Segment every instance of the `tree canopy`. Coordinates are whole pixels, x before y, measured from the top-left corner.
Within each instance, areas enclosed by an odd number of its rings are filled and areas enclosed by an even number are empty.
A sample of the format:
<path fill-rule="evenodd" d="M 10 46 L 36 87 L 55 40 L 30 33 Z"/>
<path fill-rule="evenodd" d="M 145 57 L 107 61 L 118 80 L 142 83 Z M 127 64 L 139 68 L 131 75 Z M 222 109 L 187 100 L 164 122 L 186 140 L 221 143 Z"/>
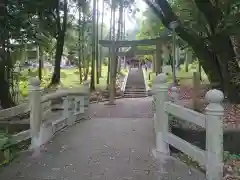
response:
<path fill-rule="evenodd" d="M 180 38 L 186 42 L 193 50 L 197 56 L 208 77 L 212 84 L 224 91 L 226 96 L 228 96 L 229 100 L 236 103 L 240 103 L 240 73 L 238 57 L 238 52 L 236 52 L 237 39 L 239 38 L 239 16 L 240 12 L 239 0 L 224 0 L 220 1 L 214 0 L 191 0 L 187 1 L 181 0 L 174 0 L 170 1 L 164 0 L 158 0 L 154 1 L 146 0 L 146 2 L 156 15 L 161 21 L 158 27 L 160 28 L 162 23 L 166 29 L 171 30 L 169 24 L 174 21 L 180 23 L 176 29 L 176 32 Z"/>

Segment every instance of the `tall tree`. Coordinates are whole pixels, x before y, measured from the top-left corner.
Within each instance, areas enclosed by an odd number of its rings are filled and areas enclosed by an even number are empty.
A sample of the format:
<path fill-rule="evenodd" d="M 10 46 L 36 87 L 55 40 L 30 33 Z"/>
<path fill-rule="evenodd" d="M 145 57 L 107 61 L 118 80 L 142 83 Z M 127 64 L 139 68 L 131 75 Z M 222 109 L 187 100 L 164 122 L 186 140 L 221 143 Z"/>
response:
<path fill-rule="evenodd" d="M 154 3 L 150 1 L 146 0 L 149 5 L 159 17 L 165 27 L 169 28 L 170 21 L 178 21 L 179 25 L 176 29 L 177 34 L 186 42 L 191 46 L 198 58 L 210 81 L 218 85 L 217 88 L 223 90 L 225 94 L 232 103 L 240 103 L 240 70 L 234 49 L 231 39 L 231 35 L 239 35 L 236 30 L 239 29 L 240 24 L 236 21 L 234 22 L 231 20 L 236 20 L 240 13 L 237 1 L 223 1 L 215 4 L 216 1 L 206 0 L 205 1 L 197 0 L 188 1 L 178 0 L 170 3 L 166 0 L 159 0 Z M 201 17 L 201 23 L 199 23 L 199 13 Z M 186 10 L 182 11 L 179 11 L 179 7 Z M 180 16 L 185 16 L 184 19 Z M 195 16 L 197 12 L 198 16 Z"/>
<path fill-rule="evenodd" d="M 99 9 L 99 1 L 97 1 L 96 4 L 97 4 L 96 7 L 97 7 L 96 10 L 97 11 L 96 14 L 97 14 L 96 19 L 96 63 L 97 61 L 96 66 L 97 74 L 96 79 L 96 83 L 99 84 L 100 74 L 100 68 L 101 70 L 100 66 L 101 66 L 99 59 L 99 41 L 98 43 L 99 39 L 99 12 L 100 14 Z"/>
<path fill-rule="evenodd" d="M 53 16 L 56 22 L 56 42 L 57 40 L 56 48 L 55 59 L 54 70 L 51 81 L 51 85 L 59 84 L 60 83 L 60 79 L 61 61 L 63 52 L 64 42 L 66 41 L 64 41 L 67 25 L 68 7 L 68 1 L 66 0 L 63 1 L 63 5 L 62 3 L 60 0 L 56 0 L 55 9 Z M 61 19 L 61 8 L 63 6 L 63 16 Z"/>
<path fill-rule="evenodd" d="M 9 37 L 10 33 L 9 30 L 10 22 L 8 8 L 7 10 L 8 5 L 8 1 L 2 1 L 0 5 L 0 26 L 2 30 L 1 29 L 0 36 L 0 82 L 1 88 L 0 99 L 2 108 L 6 108 L 10 107 L 14 105 L 10 91 L 10 77 L 9 77 L 11 72 L 12 64 L 10 60 L 9 41 Z"/>
<path fill-rule="evenodd" d="M 78 32 L 79 30 L 78 35 L 78 59 L 79 75 L 80 83 L 82 83 L 82 66 L 83 56 L 83 52 L 84 34 L 81 32 L 84 32 L 84 29 L 83 24 L 85 23 L 84 21 L 82 8 L 79 0 L 78 5 L 78 10 L 79 14 L 78 27 L 79 27 Z"/>
<path fill-rule="evenodd" d="M 96 76 L 95 78 L 96 62 L 96 7 L 97 3 L 96 5 L 96 0 L 93 0 L 93 4 L 92 17 L 92 54 L 91 71 L 91 77 L 90 88 L 91 90 L 95 90 L 95 80 Z"/>
<path fill-rule="evenodd" d="M 101 24 L 100 35 L 100 39 L 103 40 L 103 34 L 104 22 L 105 8 L 105 1 L 103 0 L 102 3 L 102 9 Z M 103 60 L 103 48 L 101 45 L 100 50 L 100 64 L 102 64 Z M 100 66 L 100 70 L 99 75 L 101 78 L 101 67 L 103 66 Z"/>

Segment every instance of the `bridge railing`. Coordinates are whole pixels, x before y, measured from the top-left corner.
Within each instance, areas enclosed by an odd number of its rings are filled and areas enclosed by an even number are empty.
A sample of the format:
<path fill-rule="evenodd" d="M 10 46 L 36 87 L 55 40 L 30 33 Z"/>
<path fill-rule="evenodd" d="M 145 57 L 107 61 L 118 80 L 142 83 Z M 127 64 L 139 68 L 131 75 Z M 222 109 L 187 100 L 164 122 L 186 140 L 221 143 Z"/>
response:
<path fill-rule="evenodd" d="M 121 87 L 121 91 L 124 92 L 126 87 L 126 85 L 128 78 L 129 73 L 129 69 L 127 69 L 127 72 L 122 82 Z"/>
<path fill-rule="evenodd" d="M 205 98 L 208 103 L 204 114 L 200 113 L 184 107 L 173 102 L 169 101 L 168 92 L 169 86 L 167 82 L 167 76 L 163 73 L 158 75 L 154 81 L 153 92 L 154 90 L 154 108 L 155 106 L 154 115 L 154 125 L 156 136 L 156 148 L 158 152 L 168 155 L 170 155 L 169 146 L 170 145 L 178 149 L 192 158 L 196 161 L 201 165 L 205 167 L 206 171 L 206 176 L 207 180 L 218 180 L 222 179 L 223 175 L 223 127 L 224 109 L 221 104 L 224 97 L 222 92 L 215 89 L 211 90 L 206 93 Z M 204 150 L 199 148 L 180 138 L 173 134 L 169 130 L 169 124 L 170 116 L 173 116 L 177 119 L 188 122 L 193 123 L 205 129 L 206 129 L 206 149 Z M 178 100 L 177 96 L 172 98 L 176 101 Z M 174 93 L 176 96 L 176 88 L 173 88 Z"/>
<path fill-rule="evenodd" d="M 148 80 L 148 76 L 147 72 L 143 66 L 142 69 L 143 74 L 144 78 L 144 82 L 147 93 L 149 91 Z"/>
<path fill-rule="evenodd" d="M 36 148 L 40 146 L 50 140 L 56 133 L 62 129 L 67 126 L 71 126 L 79 120 L 88 118 L 89 94 L 90 96 L 89 87 L 89 83 L 85 81 L 83 88 L 67 89 L 61 89 L 46 95 L 42 95 L 42 90 L 40 87 L 40 81 L 36 78 L 30 79 L 29 88 L 29 102 L 19 105 L 18 106 L 0 111 L 0 121 L 5 121 L 11 118 L 25 113 L 30 115 L 28 121 L 30 125 L 30 129 L 25 131 L 20 132 L 12 136 L 12 142 L 18 143 L 27 139 L 31 139 L 31 148 Z M 62 111 L 53 111 L 53 101 L 58 100 L 58 105 L 62 107 Z M 5 140 L 1 139 L 0 138 L 0 142 Z"/>

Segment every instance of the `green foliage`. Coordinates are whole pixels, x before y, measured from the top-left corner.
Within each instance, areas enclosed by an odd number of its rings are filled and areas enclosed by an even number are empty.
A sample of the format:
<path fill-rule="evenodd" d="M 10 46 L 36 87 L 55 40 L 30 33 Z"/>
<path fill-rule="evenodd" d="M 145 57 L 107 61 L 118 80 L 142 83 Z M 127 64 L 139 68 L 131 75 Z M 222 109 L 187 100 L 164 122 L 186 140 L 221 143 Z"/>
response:
<path fill-rule="evenodd" d="M 5 160 L 3 161 L 5 162 L 0 162 L 0 165 L 9 163 L 15 156 L 14 150 L 13 146 L 17 143 L 12 139 L 12 136 L 6 133 L 2 132 L 0 132 L 0 151 L 3 152 Z"/>
<path fill-rule="evenodd" d="M 224 162 L 229 161 L 234 161 L 238 160 L 239 162 L 240 158 L 240 154 L 231 154 L 230 152 L 226 151 L 224 151 L 224 157 L 223 155 L 224 159 Z"/>
<path fill-rule="evenodd" d="M 156 15 L 157 14 L 153 13 L 151 9 L 149 8 L 143 13 L 144 16 L 144 20 L 143 20 L 139 31 L 136 36 L 137 39 L 148 39 L 156 37 L 158 37 L 160 33 L 164 31 L 164 29 L 165 29 L 160 20 Z"/>

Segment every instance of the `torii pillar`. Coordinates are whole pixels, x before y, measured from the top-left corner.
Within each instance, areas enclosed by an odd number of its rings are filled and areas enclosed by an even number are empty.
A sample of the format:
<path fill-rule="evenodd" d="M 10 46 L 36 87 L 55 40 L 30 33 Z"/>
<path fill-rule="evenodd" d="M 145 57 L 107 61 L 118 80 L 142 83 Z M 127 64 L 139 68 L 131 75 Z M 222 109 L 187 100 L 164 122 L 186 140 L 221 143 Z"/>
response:
<path fill-rule="evenodd" d="M 156 59 L 155 63 L 156 67 L 155 70 L 156 74 L 160 74 L 162 71 L 162 60 L 163 62 L 162 55 L 162 46 L 161 42 L 157 42 L 156 47 Z"/>
<path fill-rule="evenodd" d="M 153 53 L 152 66 L 153 73 L 154 71 L 156 74 L 156 53 Z"/>
<path fill-rule="evenodd" d="M 116 56 L 116 48 L 114 45 L 111 47 L 109 47 L 111 55 L 109 59 L 110 59 L 110 63 L 109 61 L 110 67 L 110 78 L 109 89 L 108 87 L 109 91 L 109 102 L 106 104 L 111 105 L 115 105 L 115 100 L 114 98 L 115 94 L 114 90 L 115 92 L 115 86 L 114 82 L 116 81 L 115 78 L 115 73 L 114 75 L 115 70 Z"/>

